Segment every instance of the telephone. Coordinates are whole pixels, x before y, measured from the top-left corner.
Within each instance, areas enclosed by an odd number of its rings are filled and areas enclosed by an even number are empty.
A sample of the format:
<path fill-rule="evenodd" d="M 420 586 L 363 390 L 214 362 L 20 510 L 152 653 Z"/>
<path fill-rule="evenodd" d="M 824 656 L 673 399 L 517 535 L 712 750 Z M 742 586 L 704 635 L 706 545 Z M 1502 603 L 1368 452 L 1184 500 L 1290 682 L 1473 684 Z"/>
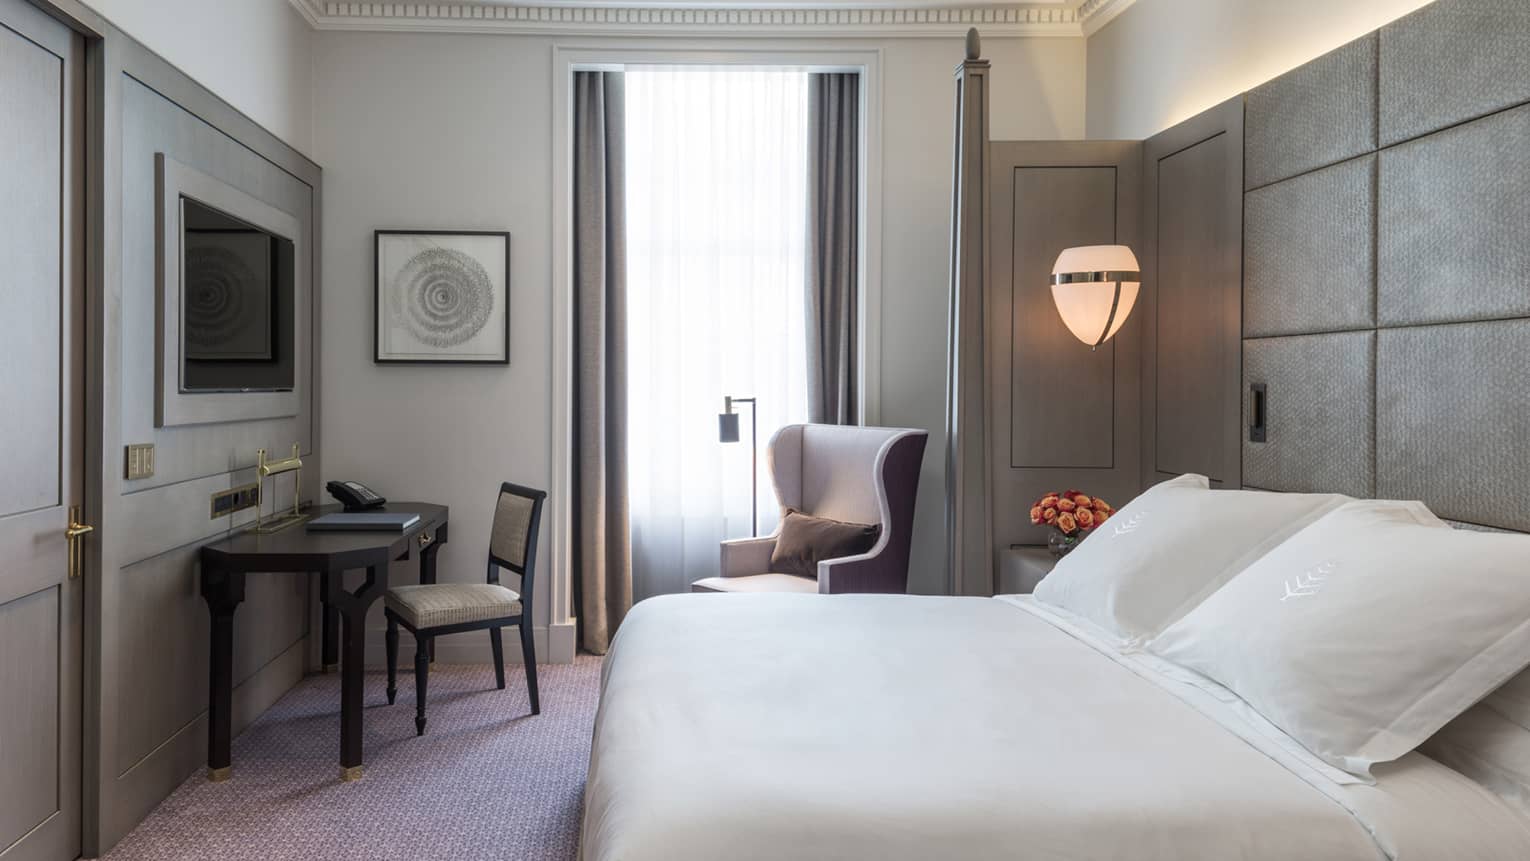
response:
<path fill-rule="evenodd" d="M 353 481 L 329 481 L 326 486 L 327 491 L 337 500 L 342 503 L 346 511 L 359 511 L 382 507 L 387 500 L 361 483 Z"/>

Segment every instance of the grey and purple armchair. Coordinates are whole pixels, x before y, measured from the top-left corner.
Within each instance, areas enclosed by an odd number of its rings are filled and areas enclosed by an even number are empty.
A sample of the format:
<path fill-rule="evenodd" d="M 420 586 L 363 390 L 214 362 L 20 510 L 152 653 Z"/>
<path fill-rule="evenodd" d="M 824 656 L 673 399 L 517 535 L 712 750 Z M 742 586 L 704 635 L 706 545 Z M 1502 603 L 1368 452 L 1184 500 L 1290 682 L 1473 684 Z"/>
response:
<path fill-rule="evenodd" d="M 928 436 L 924 430 L 805 424 L 783 426 L 768 442 L 767 463 L 781 509 L 853 523 L 881 525 L 876 544 L 865 554 L 818 561 L 816 579 L 769 571 L 779 529 L 767 537 L 722 541 L 720 576 L 693 582 L 692 592 L 743 592 L 906 593 L 912 523 L 922 459 Z"/>

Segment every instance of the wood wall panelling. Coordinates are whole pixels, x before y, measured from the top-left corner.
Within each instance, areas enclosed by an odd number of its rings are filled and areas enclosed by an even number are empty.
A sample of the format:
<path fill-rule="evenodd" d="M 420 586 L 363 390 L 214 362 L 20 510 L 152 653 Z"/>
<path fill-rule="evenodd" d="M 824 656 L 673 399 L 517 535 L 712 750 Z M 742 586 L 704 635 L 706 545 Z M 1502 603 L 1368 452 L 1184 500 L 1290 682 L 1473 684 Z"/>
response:
<path fill-rule="evenodd" d="M 1012 544 L 1044 544 L 1046 533 L 1028 523 L 1029 504 L 1044 491 L 1075 486 L 1122 504 L 1137 493 L 1140 455 L 1139 376 L 1140 313 L 1135 312 L 1115 338 L 1094 352 L 1071 335 L 1063 324 L 1051 298 L 1048 280 L 1058 252 L 1069 246 L 1095 244 L 1140 245 L 1141 144 L 1137 142 L 997 142 L 992 145 L 990 178 L 992 271 L 988 299 L 988 401 L 993 479 L 993 538 L 996 560 Z"/>
<path fill-rule="evenodd" d="M 93 406 L 104 419 L 88 439 L 92 474 L 101 491 L 93 512 L 103 530 L 92 559 L 100 569 L 99 587 L 88 600 L 87 693 L 86 855 L 103 854 L 201 764 L 205 755 L 206 611 L 198 594 L 196 547 L 230 524 L 208 518 L 208 492 L 247 480 L 258 447 L 285 452 L 295 440 L 303 446 L 303 497 L 312 499 L 319 483 L 315 362 L 302 371 L 306 388 L 297 417 L 167 428 L 154 428 L 156 277 L 154 155 L 160 151 L 300 219 L 307 250 L 317 248 L 321 173 L 315 165 L 153 54 L 103 22 L 93 21 L 99 38 L 91 52 L 96 87 L 88 118 L 98 131 L 91 215 L 101 239 L 91 275 L 105 299 L 94 309 L 93 367 L 99 368 Z M 253 578 L 236 623 L 236 731 L 300 679 L 308 656 L 309 586 L 302 577 Z M 315 255 L 306 252 L 298 264 L 307 276 L 301 352 L 317 356 L 318 334 L 313 325 L 320 287 Z M 124 442 L 155 442 L 157 471 L 153 478 L 129 483 L 121 477 Z"/>
<path fill-rule="evenodd" d="M 1058 252 L 1067 247 L 1115 243 L 1116 233 L 1116 169 L 1112 166 L 1093 167 L 1015 167 L 1012 172 L 1013 227 L 1008 241 L 1014 250 L 1012 271 L 1007 286 L 1011 295 L 1010 379 L 1011 391 L 1007 462 L 1011 468 L 1069 468 L 1110 469 L 1114 460 L 1114 375 L 1117 357 L 1114 340 L 1094 351 L 1087 348 L 1063 325 L 1053 303 L 1049 280 Z"/>
<path fill-rule="evenodd" d="M 1242 301 L 1243 101 L 1237 97 L 1148 140 L 1144 146 L 1144 243 L 1138 254 L 1145 275 L 1140 311 L 1143 329 L 1142 435 L 1141 482 L 1144 487 L 1186 472 L 1205 474 L 1219 487 L 1240 487 L 1240 373 Z"/>

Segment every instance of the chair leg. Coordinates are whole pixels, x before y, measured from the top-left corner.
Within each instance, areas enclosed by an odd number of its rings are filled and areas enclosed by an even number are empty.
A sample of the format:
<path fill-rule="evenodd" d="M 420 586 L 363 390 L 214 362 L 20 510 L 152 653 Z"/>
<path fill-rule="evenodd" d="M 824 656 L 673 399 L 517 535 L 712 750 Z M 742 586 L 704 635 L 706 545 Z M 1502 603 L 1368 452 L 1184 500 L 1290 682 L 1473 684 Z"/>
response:
<path fill-rule="evenodd" d="M 523 618 L 519 626 L 521 641 L 531 709 L 531 713 L 535 715 L 540 713 L 535 656 L 533 644 L 533 633 L 529 618 Z"/>
<path fill-rule="evenodd" d="M 505 678 L 501 627 L 492 627 L 489 632 L 496 674 L 497 688 L 501 690 L 505 689 Z"/>
<path fill-rule="evenodd" d="M 415 670 L 417 706 L 417 712 L 415 722 L 418 736 L 423 736 L 426 725 L 426 707 L 428 678 L 430 661 L 426 637 L 416 633 Z"/>
<path fill-rule="evenodd" d="M 394 617 L 388 614 L 385 638 L 387 670 L 387 699 L 390 706 L 396 702 L 396 676 L 399 640 L 398 623 Z"/>

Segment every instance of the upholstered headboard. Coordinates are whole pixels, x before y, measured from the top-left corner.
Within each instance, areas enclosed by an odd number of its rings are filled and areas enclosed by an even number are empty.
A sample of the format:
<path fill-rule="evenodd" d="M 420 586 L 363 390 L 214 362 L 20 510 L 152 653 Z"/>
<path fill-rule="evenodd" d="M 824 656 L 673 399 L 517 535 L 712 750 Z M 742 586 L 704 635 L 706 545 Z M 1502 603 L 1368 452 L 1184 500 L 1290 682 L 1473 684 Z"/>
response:
<path fill-rule="evenodd" d="M 1282 491 L 1335 491 L 1366 497 L 1421 499 L 1443 518 L 1490 527 L 1530 531 L 1530 210 L 1530 4 L 1522 0 L 1441 0 L 1249 92 L 1245 112 L 1243 338 L 1245 416 L 1254 421 L 1256 384 L 1263 386 L 1264 442 L 1243 435 L 1243 479 L 1245 486 Z"/>

